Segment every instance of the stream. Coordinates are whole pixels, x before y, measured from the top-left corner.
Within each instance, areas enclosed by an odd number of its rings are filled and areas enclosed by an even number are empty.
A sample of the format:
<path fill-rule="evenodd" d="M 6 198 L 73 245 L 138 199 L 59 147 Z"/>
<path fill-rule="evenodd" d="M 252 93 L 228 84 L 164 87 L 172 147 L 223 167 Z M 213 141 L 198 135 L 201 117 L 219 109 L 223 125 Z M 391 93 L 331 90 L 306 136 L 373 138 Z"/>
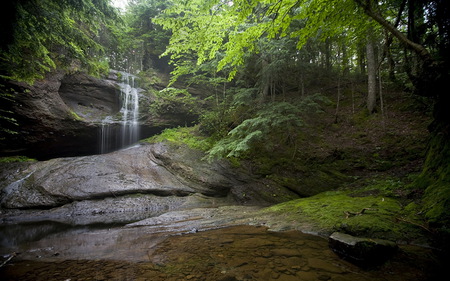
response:
<path fill-rule="evenodd" d="M 216 226 L 200 229 L 189 227 L 196 226 L 196 217 L 173 222 L 165 225 L 141 226 L 136 227 L 111 225 L 71 226 L 58 223 L 47 222 L 38 224 L 12 225 L 0 229 L 1 238 L 0 253 L 3 261 L 13 252 L 18 254 L 0 269 L 1 280 L 203 280 L 324 280 L 349 280 L 353 281 L 388 280 L 396 281 L 419 280 L 439 280 L 433 276 L 432 252 L 423 248 L 411 246 L 401 246 L 401 251 L 390 261 L 381 267 L 369 269 L 362 269 L 339 258 L 329 249 L 327 240 L 322 237 L 295 231 L 274 232 L 262 226 L 239 225 L 220 227 Z"/>

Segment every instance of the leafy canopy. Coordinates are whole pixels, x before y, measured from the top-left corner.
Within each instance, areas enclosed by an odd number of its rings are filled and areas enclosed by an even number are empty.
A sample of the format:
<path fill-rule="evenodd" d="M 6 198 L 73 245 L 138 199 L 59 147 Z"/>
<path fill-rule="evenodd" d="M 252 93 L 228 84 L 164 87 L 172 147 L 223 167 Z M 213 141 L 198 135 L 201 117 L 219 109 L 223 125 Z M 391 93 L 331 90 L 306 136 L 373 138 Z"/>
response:
<path fill-rule="evenodd" d="M 69 66 L 75 62 L 93 74 L 98 74 L 100 63 L 104 57 L 104 47 L 98 43 L 99 32 L 108 25 L 119 20 L 117 11 L 109 5 L 110 0 L 23 0 L 7 6 L 11 13 L 5 33 L 11 34 L 1 46 L 0 53 L 0 64 L 1 70 L 0 74 L 2 78 L 27 82 L 31 84 L 37 79 L 42 78 L 44 74 L 54 68 L 59 64 Z"/>
<path fill-rule="evenodd" d="M 233 1 L 219 0 L 189 0 L 185 1 L 174 2 L 172 6 L 166 10 L 164 14 L 153 21 L 172 31 L 172 35 L 169 46 L 164 54 L 170 55 L 175 66 L 174 79 L 186 73 L 182 60 L 195 56 L 196 63 L 200 65 L 206 61 L 214 59 L 218 55 L 219 51 L 225 54 L 220 60 L 217 67 L 218 72 L 228 65 L 233 67 L 229 73 L 229 80 L 235 76 L 238 66 L 244 64 L 244 54 L 250 52 L 259 53 L 257 42 L 261 37 L 274 38 L 288 37 L 297 38 L 297 48 L 303 47 L 311 37 L 323 40 L 329 37 L 345 33 L 349 44 L 354 43 L 361 33 L 365 34 L 368 26 L 372 24 L 353 0 L 237 0 Z"/>

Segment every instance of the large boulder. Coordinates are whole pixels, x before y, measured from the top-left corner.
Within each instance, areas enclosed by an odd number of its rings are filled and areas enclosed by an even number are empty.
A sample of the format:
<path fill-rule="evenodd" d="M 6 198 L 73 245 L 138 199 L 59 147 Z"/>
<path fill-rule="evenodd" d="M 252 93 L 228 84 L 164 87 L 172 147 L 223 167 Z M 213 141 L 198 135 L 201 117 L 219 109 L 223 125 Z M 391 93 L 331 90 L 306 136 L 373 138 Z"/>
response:
<path fill-rule="evenodd" d="M 3 208 L 44 208 L 60 206 L 74 201 L 87 200 L 135 194 L 151 194 L 161 196 L 186 196 L 196 193 L 212 196 L 223 197 L 228 193 L 231 182 L 212 169 L 198 177 L 186 177 L 182 173 L 176 174 L 154 156 L 153 145 L 144 145 L 108 154 L 66 158 L 59 158 L 37 162 L 16 173 L 14 177 L 7 181 L 2 189 L 1 204 Z M 197 169 L 202 169 L 201 165 L 197 164 Z"/>
<path fill-rule="evenodd" d="M 107 154 L 66 158 L 60 158 L 19 165 L 0 165 L 3 170 L 0 174 L 0 220 L 7 222 L 54 220 L 80 224 L 80 221 L 90 222 L 101 221 L 127 221 L 121 216 L 134 220 L 174 210 L 235 204 L 267 205 L 296 196 L 287 190 L 273 184 L 269 185 L 231 167 L 224 160 L 211 163 L 201 160 L 203 153 L 183 147 L 158 143 L 156 144 L 145 144 Z"/>
<path fill-rule="evenodd" d="M 333 252 L 334 252 L 344 259 L 349 261 L 362 267 L 370 267 L 380 265 L 389 259 L 397 251 L 398 247 L 396 243 L 386 240 L 380 239 L 364 238 L 356 237 L 351 235 L 338 232 L 334 232 L 329 238 L 329 245 Z"/>

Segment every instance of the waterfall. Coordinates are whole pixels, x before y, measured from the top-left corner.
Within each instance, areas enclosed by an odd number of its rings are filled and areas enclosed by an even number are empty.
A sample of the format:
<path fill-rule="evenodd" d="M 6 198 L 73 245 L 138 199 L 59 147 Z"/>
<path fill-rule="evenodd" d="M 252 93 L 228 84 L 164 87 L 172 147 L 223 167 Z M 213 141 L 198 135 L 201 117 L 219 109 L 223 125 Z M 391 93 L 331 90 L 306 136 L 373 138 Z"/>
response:
<path fill-rule="evenodd" d="M 122 79 L 121 83 L 119 83 L 120 89 L 121 108 L 118 116 L 108 116 L 104 118 L 101 125 L 100 140 L 100 153 L 106 153 L 135 144 L 139 139 L 139 95 L 137 87 L 135 85 L 135 76 L 125 72 L 120 72 Z"/>

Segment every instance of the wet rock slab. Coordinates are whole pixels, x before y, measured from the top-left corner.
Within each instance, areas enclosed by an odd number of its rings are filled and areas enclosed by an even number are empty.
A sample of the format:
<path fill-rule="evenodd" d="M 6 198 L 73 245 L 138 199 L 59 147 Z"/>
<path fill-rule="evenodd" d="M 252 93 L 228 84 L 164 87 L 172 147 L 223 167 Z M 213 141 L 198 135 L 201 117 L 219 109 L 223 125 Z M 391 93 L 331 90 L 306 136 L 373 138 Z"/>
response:
<path fill-rule="evenodd" d="M 201 186 L 181 176 L 172 173 L 162 162 L 157 160 L 152 151 L 152 146 L 141 146 L 108 154 L 71 158 L 60 158 L 35 163 L 23 170 L 14 173 L 14 180 L 5 186 L 2 190 L 1 199 L 1 205 L 6 208 L 13 208 L 54 207 L 75 201 L 95 199 L 109 197 L 115 197 L 126 194 L 139 193 L 149 193 L 162 196 L 176 195 L 185 196 L 195 193 L 200 193 L 213 196 L 225 196 L 228 186 L 208 185 Z M 211 181 L 219 178 L 221 174 L 214 174 Z"/>
<path fill-rule="evenodd" d="M 295 196 L 288 190 L 262 180 L 255 179 L 230 167 L 228 163 L 218 161 L 211 163 L 201 160 L 204 155 L 200 152 L 181 147 L 160 143 L 156 144 L 144 144 L 107 154 L 68 158 L 61 158 L 18 165 L 14 164 L 0 166 L 0 222 L 7 223 L 33 222 L 48 220 L 81 225 L 93 223 L 124 223 L 158 215 L 170 211 L 206 207 L 214 207 L 226 205 L 266 205 L 290 199 Z M 266 190 L 265 194 L 260 194 L 259 190 Z"/>

